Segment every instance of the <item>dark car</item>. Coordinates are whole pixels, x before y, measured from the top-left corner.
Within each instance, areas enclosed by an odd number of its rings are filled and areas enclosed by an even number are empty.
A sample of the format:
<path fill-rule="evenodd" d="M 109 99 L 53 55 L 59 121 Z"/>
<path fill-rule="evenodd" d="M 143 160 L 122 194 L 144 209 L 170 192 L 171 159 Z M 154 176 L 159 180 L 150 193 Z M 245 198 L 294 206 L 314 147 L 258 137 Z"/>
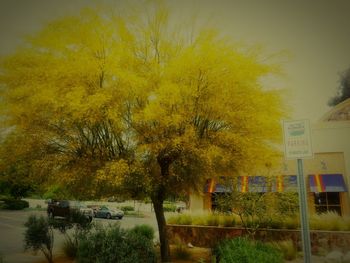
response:
<path fill-rule="evenodd" d="M 78 211 L 84 215 L 91 221 L 93 217 L 93 211 L 92 209 L 87 207 L 83 204 L 77 201 L 59 200 L 50 200 L 48 203 L 47 211 L 48 215 L 50 218 L 59 217 L 63 217 L 67 218 L 71 213 L 73 211 Z"/>
<path fill-rule="evenodd" d="M 124 213 L 122 210 L 116 209 L 111 209 L 105 206 L 102 206 L 94 212 L 95 216 L 95 217 L 100 218 L 105 218 L 109 219 L 114 218 L 122 219 L 124 215 Z"/>

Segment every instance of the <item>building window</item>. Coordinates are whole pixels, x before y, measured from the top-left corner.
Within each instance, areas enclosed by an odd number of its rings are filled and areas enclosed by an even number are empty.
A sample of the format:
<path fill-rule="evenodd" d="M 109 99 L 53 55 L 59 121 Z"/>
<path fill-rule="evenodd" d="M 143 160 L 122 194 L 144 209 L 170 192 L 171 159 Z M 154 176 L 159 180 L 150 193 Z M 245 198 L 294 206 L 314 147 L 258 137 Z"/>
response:
<path fill-rule="evenodd" d="M 335 212 L 341 215 L 340 192 L 323 192 L 321 193 L 314 193 L 314 198 L 316 213 L 324 213 L 330 211 Z"/>

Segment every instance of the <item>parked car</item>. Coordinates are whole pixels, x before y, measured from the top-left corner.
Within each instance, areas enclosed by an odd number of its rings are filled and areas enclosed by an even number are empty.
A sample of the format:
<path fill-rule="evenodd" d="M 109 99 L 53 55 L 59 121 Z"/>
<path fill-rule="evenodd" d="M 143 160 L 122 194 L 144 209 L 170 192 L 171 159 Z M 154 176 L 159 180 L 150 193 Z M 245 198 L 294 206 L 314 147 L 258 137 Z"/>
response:
<path fill-rule="evenodd" d="M 73 210 L 74 211 L 78 211 L 85 215 L 90 221 L 92 220 L 94 213 L 93 214 L 93 209 L 89 208 L 84 204 L 80 202 L 76 201 L 60 200 L 49 200 L 48 203 L 47 212 L 48 216 L 52 218 L 57 217 L 63 217 L 67 218 Z"/>
<path fill-rule="evenodd" d="M 124 213 L 122 210 L 118 209 L 111 209 L 105 206 L 103 206 L 101 207 L 95 211 L 95 217 L 100 218 L 105 218 L 109 219 L 114 218 L 122 219 L 124 215 Z"/>

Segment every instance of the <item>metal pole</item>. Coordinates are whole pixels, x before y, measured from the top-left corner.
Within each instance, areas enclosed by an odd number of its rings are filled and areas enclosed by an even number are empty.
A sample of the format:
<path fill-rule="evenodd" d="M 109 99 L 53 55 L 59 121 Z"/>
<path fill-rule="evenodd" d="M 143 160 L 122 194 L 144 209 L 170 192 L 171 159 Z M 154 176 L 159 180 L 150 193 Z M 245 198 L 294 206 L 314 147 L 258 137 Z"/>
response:
<path fill-rule="evenodd" d="M 310 263 L 311 261 L 311 252 L 310 239 L 309 226 L 308 213 L 307 200 L 305 183 L 305 179 L 303 173 L 303 164 L 302 159 L 297 159 L 298 171 L 297 182 L 298 180 L 299 198 L 300 211 L 301 229 L 302 238 L 304 257 L 304 263 Z"/>

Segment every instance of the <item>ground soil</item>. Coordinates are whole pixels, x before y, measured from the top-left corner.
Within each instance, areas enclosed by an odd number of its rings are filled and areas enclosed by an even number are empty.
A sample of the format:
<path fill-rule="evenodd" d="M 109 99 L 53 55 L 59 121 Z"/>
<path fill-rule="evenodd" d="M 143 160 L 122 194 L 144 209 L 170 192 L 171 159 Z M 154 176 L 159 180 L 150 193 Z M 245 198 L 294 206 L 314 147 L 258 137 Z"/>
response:
<path fill-rule="evenodd" d="M 201 262 L 210 263 L 211 261 L 211 253 L 210 249 L 194 247 L 195 248 L 190 248 L 189 250 L 191 254 L 191 258 L 187 260 L 173 259 L 172 258 L 171 263 L 186 263 Z M 75 263 L 77 262 L 73 260 L 61 255 L 54 258 L 54 263 Z M 323 257 L 315 256 L 313 254 L 312 258 L 312 262 L 317 263 L 321 263 L 325 262 Z M 303 258 L 298 258 L 291 261 L 284 261 L 287 263 L 302 263 L 304 262 Z M 42 261 L 36 263 L 46 263 L 48 262 L 44 260 Z"/>
<path fill-rule="evenodd" d="M 210 249 L 204 248 L 193 247 L 188 249 L 191 255 L 191 258 L 187 260 L 183 260 L 174 258 L 171 261 L 171 263 L 184 263 L 203 262 L 210 263 L 211 261 L 211 253 Z M 54 263 L 74 263 L 77 262 L 73 260 L 66 257 L 62 255 L 61 255 L 54 258 Z M 46 263 L 48 262 L 44 260 L 42 261 L 36 263 Z M 172 251 L 173 247 L 171 247 Z"/>

